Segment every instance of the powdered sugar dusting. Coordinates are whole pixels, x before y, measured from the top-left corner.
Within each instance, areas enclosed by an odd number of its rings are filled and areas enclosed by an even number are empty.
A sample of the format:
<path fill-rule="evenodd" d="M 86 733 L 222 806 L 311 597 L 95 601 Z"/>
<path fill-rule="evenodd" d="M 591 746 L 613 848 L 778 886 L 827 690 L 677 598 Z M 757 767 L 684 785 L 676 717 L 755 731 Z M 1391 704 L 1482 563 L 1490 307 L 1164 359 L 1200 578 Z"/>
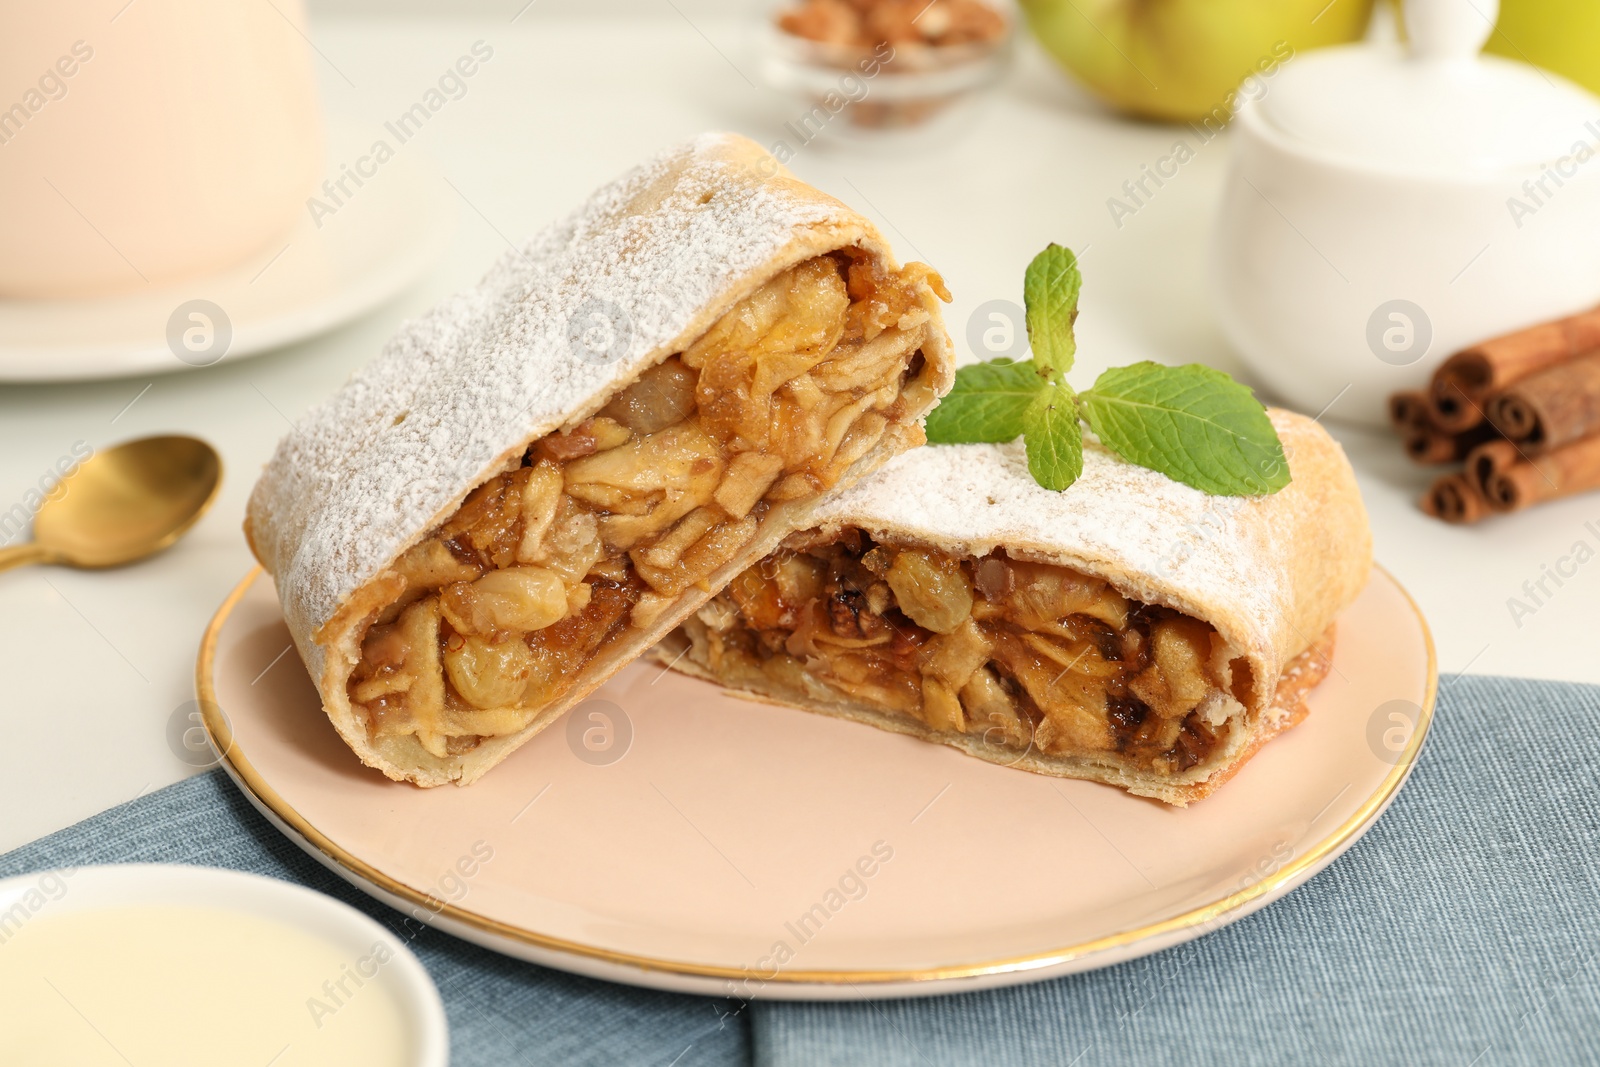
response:
<path fill-rule="evenodd" d="M 281 443 L 251 498 L 251 533 L 257 553 L 276 577 L 292 629 L 310 633 L 327 621 L 346 597 L 377 574 L 471 489 L 518 456 L 530 441 L 594 410 L 646 367 L 685 346 L 719 312 L 764 280 L 751 275 L 765 267 L 770 274 L 812 254 L 818 227 L 851 243 L 882 250 L 876 233 L 847 207 L 787 179 L 765 180 L 751 169 L 761 150 L 733 134 L 708 134 L 664 153 L 595 193 L 585 205 L 499 260 L 479 284 L 404 326 L 378 357 L 326 402 L 308 413 Z"/>
<path fill-rule="evenodd" d="M 1144 601 L 1162 603 L 1198 614 L 1217 604 L 1233 605 L 1261 627 L 1256 633 L 1229 635 L 1241 647 L 1264 648 L 1282 627 L 1293 625 L 1292 590 L 1287 558 L 1293 547 L 1280 540 L 1290 532 L 1269 517 L 1298 503 L 1295 483 L 1274 497 L 1212 497 L 1127 461 L 1091 441 L 1085 443 L 1083 476 L 1064 492 L 1041 488 L 1029 473 L 1021 440 L 1009 444 L 931 446 L 909 451 L 825 504 L 815 516 L 818 526 L 857 525 L 870 532 L 887 530 L 980 555 L 1001 546 L 1049 557 L 1106 578 Z M 1283 412 L 1271 413 L 1285 443 L 1310 422 Z"/>

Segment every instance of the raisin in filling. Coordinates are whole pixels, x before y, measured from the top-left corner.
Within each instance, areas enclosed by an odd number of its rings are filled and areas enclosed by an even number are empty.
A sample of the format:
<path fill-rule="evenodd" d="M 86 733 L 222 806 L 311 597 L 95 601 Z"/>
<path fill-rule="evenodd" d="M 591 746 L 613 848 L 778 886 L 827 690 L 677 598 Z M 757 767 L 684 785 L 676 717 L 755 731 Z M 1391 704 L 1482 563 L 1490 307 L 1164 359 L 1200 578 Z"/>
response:
<path fill-rule="evenodd" d="M 1010 558 L 1003 550 L 972 560 L 913 545 L 876 542 L 862 530 L 846 529 L 830 541 L 781 550 L 745 572 L 684 626 L 696 658 L 724 682 L 802 698 L 845 699 L 943 732 L 979 735 L 992 744 L 1054 756 L 1114 755 L 1142 769 L 1173 776 L 1203 764 L 1227 740 L 1250 689 L 1248 664 L 1209 625 L 1167 608 L 1129 601 L 1105 582 L 1066 568 Z"/>

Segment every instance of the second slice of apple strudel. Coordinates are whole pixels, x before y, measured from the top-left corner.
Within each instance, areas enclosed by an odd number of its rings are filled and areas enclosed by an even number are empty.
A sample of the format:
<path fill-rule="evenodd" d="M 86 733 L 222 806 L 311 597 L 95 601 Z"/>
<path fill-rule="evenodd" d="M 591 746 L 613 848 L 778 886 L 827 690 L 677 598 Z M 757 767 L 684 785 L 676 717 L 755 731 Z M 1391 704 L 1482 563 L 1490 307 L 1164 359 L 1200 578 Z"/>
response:
<path fill-rule="evenodd" d="M 1250 498 L 1209 497 L 1089 444 L 1082 478 L 1065 493 L 1042 489 L 1029 474 L 1021 444 L 931 446 L 908 453 L 819 509 L 812 529 L 796 533 L 689 619 L 657 651 L 658 658 L 737 691 L 952 745 L 980 758 L 1041 773 L 1097 780 L 1180 806 L 1205 796 L 1230 777 L 1262 744 L 1306 714 L 1305 694 L 1328 670 L 1336 615 L 1364 588 L 1370 565 L 1370 534 L 1352 473 L 1338 445 L 1310 419 L 1275 410 L 1270 415 L 1291 461 L 1292 482 L 1275 495 Z"/>

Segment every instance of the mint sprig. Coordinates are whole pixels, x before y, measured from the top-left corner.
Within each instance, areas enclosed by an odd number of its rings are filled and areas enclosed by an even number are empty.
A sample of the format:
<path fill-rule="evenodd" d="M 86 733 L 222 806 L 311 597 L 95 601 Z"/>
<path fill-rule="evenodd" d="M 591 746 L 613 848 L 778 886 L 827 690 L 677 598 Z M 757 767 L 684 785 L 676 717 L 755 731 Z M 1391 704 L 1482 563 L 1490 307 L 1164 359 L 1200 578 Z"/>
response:
<path fill-rule="evenodd" d="M 1105 371 L 1090 390 L 1077 395 L 1064 378 L 1076 358 L 1075 323 L 1082 280 L 1074 254 L 1053 243 L 1031 261 L 1024 278 L 1026 322 L 1033 357 L 1026 361 L 997 360 L 960 368 L 953 389 L 927 417 L 927 437 L 934 444 L 1007 442 L 1023 437 L 1030 473 L 1045 489 L 1065 490 L 1081 475 L 1083 464 L 1082 419 L 1087 421 L 1102 443 L 1130 461 L 1212 495 L 1260 495 L 1276 492 L 1289 483 L 1290 474 L 1281 443 L 1264 408 L 1249 389 L 1222 372 L 1197 364 L 1172 367 L 1146 361 Z"/>
<path fill-rule="evenodd" d="M 1070 388 L 1062 384 L 1051 384 L 1037 393 L 1025 417 L 1024 439 L 1030 472 L 1038 483 L 1047 489 L 1064 490 L 1076 481 L 1083 469 L 1083 443 L 1075 397 Z"/>
<path fill-rule="evenodd" d="M 1034 363 L 1053 377 L 1063 376 L 1072 368 L 1076 351 L 1074 328 L 1082 277 L 1073 251 L 1053 243 L 1032 260 L 1025 273 L 1024 286 L 1025 319 Z"/>
<path fill-rule="evenodd" d="M 1211 495 L 1258 495 L 1275 492 L 1289 483 L 1290 474 L 1279 439 L 1265 411 L 1249 389 L 1222 372 L 1197 364 L 1172 367 L 1147 361 L 1105 371 L 1080 398 L 1087 421 L 1102 443 L 1136 464 L 1150 468 Z"/>
<path fill-rule="evenodd" d="M 1035 398 L 1047 383 L 1031 361 L 997 360 L 961 368 L 952 389 L 927 417 L 926 430 L 929 440 L 941 443 L 1003 443 L 1023 435 L 1026 429 L 1026 415 Z"/>

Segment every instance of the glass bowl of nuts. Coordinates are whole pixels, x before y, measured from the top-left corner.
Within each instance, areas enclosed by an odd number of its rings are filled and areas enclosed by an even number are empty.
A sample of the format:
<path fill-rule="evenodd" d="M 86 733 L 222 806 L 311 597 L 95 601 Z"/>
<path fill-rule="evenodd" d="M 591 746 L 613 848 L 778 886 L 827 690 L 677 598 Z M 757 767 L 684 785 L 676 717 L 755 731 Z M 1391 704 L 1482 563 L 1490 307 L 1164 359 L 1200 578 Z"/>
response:
<path fill-rule="evenodd" d="M 769 85 L 800 96 L 809 109 L 789 122 L 790 132 L 807 142 L 831 124 L 859 130 L 894 130 L 921 127 L 997 82 L 1009 62 L 1016 21 L 1013 9 L 996 0 L 780 0 L 766 12 L 764 74 Z"/>

